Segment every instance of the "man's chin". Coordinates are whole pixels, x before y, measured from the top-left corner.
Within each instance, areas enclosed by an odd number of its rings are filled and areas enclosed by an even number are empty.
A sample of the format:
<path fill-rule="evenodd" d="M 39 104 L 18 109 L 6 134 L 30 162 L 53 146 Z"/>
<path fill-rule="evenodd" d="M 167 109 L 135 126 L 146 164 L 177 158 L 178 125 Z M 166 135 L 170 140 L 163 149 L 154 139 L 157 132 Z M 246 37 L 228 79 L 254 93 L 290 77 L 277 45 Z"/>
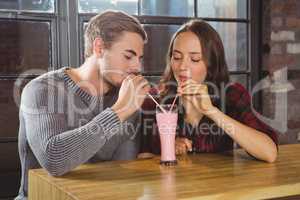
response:
<path fill-rule="evenodd" d="M 125 78 L 121 78 L 111 79 L 105 78 L 105 80 L 110 86 L 120 88 L 122 84 L 122 83 Z"/>

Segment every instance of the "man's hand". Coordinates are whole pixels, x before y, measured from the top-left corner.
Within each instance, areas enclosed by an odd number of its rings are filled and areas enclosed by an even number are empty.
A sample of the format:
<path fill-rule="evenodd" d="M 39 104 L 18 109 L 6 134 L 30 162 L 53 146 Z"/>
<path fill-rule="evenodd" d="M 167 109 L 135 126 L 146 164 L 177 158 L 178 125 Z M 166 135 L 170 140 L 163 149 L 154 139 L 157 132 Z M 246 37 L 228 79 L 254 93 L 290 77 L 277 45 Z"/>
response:
<path fill-rule="evenodd" d="M 140 108 L 146 96 L 150 89 L 150 86 L 148 82 L 144 77 L 140 75 L 136 76 L 131 74 L 126 77 L 123 81 L 119 91 L 119 95 L 118 99 L 114 105 L 113 104 L 112 108 L 116 113 L 119 117 L 121 121 L 124 121 L 135 112 Z"/>

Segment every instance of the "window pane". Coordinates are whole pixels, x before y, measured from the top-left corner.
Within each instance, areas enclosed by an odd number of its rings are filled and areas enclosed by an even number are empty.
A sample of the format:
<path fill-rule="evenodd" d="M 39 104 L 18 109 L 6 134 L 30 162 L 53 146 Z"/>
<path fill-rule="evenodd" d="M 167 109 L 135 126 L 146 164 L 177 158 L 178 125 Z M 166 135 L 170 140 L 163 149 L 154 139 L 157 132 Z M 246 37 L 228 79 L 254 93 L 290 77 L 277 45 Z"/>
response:
<path fill-rule="evenodd" d="M 150 83 L 151 83 L 152 88 L 153 86 L 157 86 L 160 80 L 161 80 L 161 76 L 144 76 L 149 82 Z"/>
<path fill-rule="evenodd" d="M 245 74 L 231 74 L 230 77 L 230 81 L 232 82 L 236 82 L 242 84 L 247 90 L 248 88 L 248 82 L 247 75 Z"/>
<path fill-rule="evenodd" d="M 0 20 L 0 50 L 1 54 L 0 59 L 0 74 L 7 75 L 15 75 L 30 69 L 43 69 L 47 70 L 51 63 L 51 46 L 50 39 L 51 35 L 50 30 L 50 23 L 48 22 L 19 21 L 16 20 Z"/>
<path fill-rule="evenodd" d="M 149 72 L 163 72 L 166 66 L 165 67 L 165 62 L 169 43 L 174 32 L 180 27 L 176 25 L 144 25 L 144 27 L 148 35 L 148 42 L 145 47 L 144 56 L 144 58 L 143 71 L 148 73 Z"/>
<path fill-rule="evenodd" d="M 55 0 L 13 0 L 0 0 L 0 9 L 22 10 L 35 11 L 40 11 L 49 13 L 53 13 L 55 9 Z"/>
<path fill-rule="evenodd" d="M 134 14 L 137 15 L 138 13 L 138 0 L 92 0 L 78 0 L 78 4 L 79 12 L 82 13 L 98 13 L 108 9 L 111 9 L 122 10 L 130 14 Z"/>
<path fill-rule="evenodd" d="M 201 17 L 222 18 L 243 18 L 243 19 L 247 18 L 247 0 L 198 0 L 198 16 Z"/>
<path fill-rule="evenodd" d="M 14 90 L 15 80 L 0 80 L 0 111 L 1 109 L 0 116 L 0 137 L 2 138 L 6 138 L 8 137 L 13 138 L 17 138 L 19 125 L 19 115 L 18 117 L 19 107 L 16 105 L 20 103 L 19 102 L 21 90 L 29 81 L 30 80 L 26 79 L 19 85 L 21 86 L 16 86 L 16 104 L 15 102 L 13 94 L 14 94 Z"/>
<path fill-rule="evenodd" d="M 187 16 L 191 17 L 194 16 L 194 0 L 151 0 L 153 1 L 145 0 L 141 0 L 141 14 L 144 15 L 151 15 L 172 16 Z"/>
<path fill-rule="evenodd" d="M 246 70 L 247 68 L 247 47 L 248 49 L 247 42 L 247 25 L 246 23 L 216 22 L 209 22 L 217 31 L 220 35 L 224 45 L 225 52 L 227 64 L 230 71 L 239 71 Z"/>

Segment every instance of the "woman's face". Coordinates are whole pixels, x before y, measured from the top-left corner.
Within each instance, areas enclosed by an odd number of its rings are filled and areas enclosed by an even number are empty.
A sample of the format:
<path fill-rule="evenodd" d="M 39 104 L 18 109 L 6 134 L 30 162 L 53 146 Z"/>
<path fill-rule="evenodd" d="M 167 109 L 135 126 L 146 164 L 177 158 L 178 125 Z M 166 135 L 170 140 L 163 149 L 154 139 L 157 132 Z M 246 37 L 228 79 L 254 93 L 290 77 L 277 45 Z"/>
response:
<path fill-rule="evenodd" d="M 202 50 L 200 42 L 198 38 L 194 33 L 189 31 L 190 32 L 185 32 L 181 33 L 175 38 L 172 51 L 171 63 L 171 67 L 175 77 L 177 83 L 183 82 L 189 79 L 191 79 L 201 84 L 205 80 L 207 73 L 207 68 L 205 63 L 203 59 Z"/>
<path fill-rule="evenodd" d="M 141 72 L 141 61 L 143 57 L 144 43 L 143 39 L 139 34 L 130 32 L 123 32 L 121 36 L 117 41 L 113 42 L 110 48 L 104 50 L 103 56 L 100 60 L 100 67 L 101 67 L 100 71 L 104 79 L 110 83 L 115 86 L 120 86 L 125 77 L 132 73 L 136 74 Z"/>

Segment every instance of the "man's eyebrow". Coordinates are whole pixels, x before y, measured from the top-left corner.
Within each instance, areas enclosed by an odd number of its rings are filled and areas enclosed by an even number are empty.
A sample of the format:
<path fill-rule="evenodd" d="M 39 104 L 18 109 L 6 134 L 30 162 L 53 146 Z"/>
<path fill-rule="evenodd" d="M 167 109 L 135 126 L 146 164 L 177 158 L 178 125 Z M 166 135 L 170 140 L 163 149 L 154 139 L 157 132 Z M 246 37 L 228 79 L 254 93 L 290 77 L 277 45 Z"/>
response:
<path fill-rule="evenodd" d="M 137 56 L 137 53 L 133 50 L 128 49 L 126 50 L 125 51 L 130 53 L 134 55 L 135 56 Z M 138 58 L 143 59 L 144 57 L 144 55 L 142 55 Z"/>
<path fill-rule="evenodd" d="M 134 50 L 129 49 L 125 50 L 125 51 L 130 53 L 134 55 L 135 56 L 137 56 L 137 54 Z"/>

